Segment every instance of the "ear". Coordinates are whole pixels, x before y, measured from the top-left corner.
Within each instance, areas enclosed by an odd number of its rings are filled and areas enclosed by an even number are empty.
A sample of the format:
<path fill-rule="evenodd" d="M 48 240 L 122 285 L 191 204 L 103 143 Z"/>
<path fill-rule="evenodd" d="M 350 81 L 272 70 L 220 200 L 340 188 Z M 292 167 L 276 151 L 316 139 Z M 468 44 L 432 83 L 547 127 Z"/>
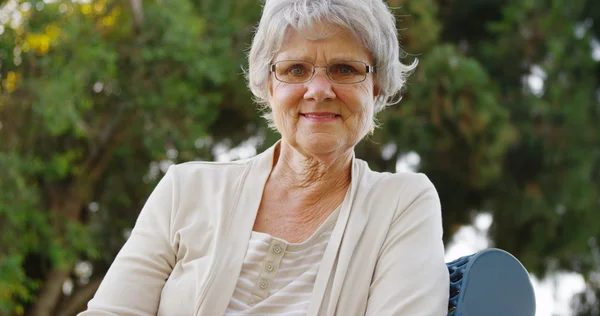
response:
<path fill-rule="evenodd" d="M 379 85 L 377 84 L 375 84 L 373 88 L 373 95 L 375 101 L 379 96 L 381 91 L 381 90 Z"/>

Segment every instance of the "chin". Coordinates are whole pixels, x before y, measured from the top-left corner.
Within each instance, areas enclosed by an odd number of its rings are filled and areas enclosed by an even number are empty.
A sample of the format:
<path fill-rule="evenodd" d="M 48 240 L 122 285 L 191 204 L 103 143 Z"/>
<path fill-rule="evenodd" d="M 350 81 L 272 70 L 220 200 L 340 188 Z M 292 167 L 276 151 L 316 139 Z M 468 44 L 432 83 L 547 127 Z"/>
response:
<path fill-rule="evenodd" d="M 340 150 L 344 148 L 344 142 L 338 137 L 331 135 L 322 134 L 313 134 L 301 140 L 298 140 L 298 144 L 307 154 L 318 155 L 327 155 L 334 154 Z"/>

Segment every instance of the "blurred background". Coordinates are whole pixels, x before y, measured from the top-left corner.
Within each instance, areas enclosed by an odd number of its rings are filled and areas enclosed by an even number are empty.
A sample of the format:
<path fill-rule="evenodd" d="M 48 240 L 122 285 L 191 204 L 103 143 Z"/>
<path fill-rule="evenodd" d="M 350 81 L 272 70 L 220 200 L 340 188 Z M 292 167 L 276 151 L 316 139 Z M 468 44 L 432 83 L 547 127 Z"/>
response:
<path fill-rule="evenodd" d="M 193 160 L 224 161 L 250 157 L 270 146 L 279 137 L 267 129 L 245 85 L 243 69 L 253 30 L 261 14 L 261 0 L 79 0 L 2 0 L 0 10 L 0 315 L 74 315 L 84 308 L 129 233 L 146 198 L 170 164 Z M 600 315 L 600 17 L 600 0 L 388 0 L 397 17 L 407 64 L 418 57 L 420 65 L 410 78 L 401 102 L 380 114 L 381 127 L 357 147 L 357 156 L 368 161 L 373 170 L 400 172 L 424 172 L 432 179 L 441 196 L 448 261 L 490 246 L 505 249 L 520 259 L 531 273 L 538 300 L 538 316 Z"/>

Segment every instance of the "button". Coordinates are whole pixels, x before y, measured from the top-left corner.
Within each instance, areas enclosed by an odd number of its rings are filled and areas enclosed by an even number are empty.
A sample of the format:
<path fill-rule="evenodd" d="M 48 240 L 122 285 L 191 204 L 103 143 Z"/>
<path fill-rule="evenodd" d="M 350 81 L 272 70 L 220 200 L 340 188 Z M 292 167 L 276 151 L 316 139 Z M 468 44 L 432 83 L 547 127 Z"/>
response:
<path fill-rule="evenodd" d="M 267 262 L 265 266 L 266 271 L 271 272 L 274 270 L 274 266 L 272 262 Z"/>
<path fill-rule="evenodd" d="M 264 280 L 260 280 L 259 287 L 264 290 L 265 289 L 269 288 L 268 287 L 268 282 Z"/>
<path fill-rule="evenodd" d="M 282 250 L 281 246 L 277 245 L 276 244 L 273 248 L 273 252 L 276 254 L 280 254 L 282 251 Z"/>

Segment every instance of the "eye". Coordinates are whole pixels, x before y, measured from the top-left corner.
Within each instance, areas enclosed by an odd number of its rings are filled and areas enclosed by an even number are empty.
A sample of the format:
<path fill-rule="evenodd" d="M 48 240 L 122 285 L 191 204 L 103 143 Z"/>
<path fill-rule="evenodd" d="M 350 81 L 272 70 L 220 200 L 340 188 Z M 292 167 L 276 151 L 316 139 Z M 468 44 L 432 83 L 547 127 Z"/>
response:
<path fill-rule="evenodd" d="M 301 64 L 297 64 L 290 66 L 287 71 L 290 75 L 296 76 L 300 76 L 306 73 L 306 71 L 305 67 Z"/>
<path fill-rule="evenodd" d="M 352 75 L 357 73 L 357 72 L 356 68 L 349 64 L 345 64 L 341 63 L 343 64 L 337 64 L 331 65 L 331 67 L 330 72 L 334 74 L 345 75 Z"/>
<path fill-rule="evenodd" d="M 340 68 L 340 73 L 345 73 L 347 74 L 355 72 L 356 70 L 352 67 L 348 65 L 342 65 Z"/>

